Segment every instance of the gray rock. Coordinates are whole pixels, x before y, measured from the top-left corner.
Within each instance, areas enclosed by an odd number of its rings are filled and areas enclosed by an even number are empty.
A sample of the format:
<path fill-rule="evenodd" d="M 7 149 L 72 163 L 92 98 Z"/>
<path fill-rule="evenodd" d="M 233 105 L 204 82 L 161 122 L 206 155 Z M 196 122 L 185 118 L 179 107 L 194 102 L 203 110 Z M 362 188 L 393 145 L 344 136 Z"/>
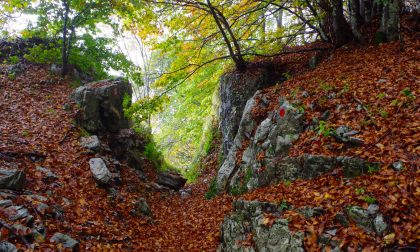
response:
<path fill-rule="evenodd" d="M 335 131 L 331 133 L 331 136 L 335 138 L 338 141 L 342 143 L 347 144 L 351 146 L 358 146 L 363 145 L 364 141 L 358 138 L 352 137 L 360 132 L 352 130 L 349 127 L 345 126 L 339 126 Z"/>
<path fill-rule="evenodd" d="M 98 184 L 105 185 L 109 183 L 112 177 L 111 173 L 108 169 L 104 161 L 100 158 L 93 158 L 89 160 L 90 169 L 94 177 Z"/>
<path fill-rule="evenodd" d="M 386 222 L 385 222 L 382 214 L 378 214 L 374 219 L 373 222 L 373 226 L 375 231 L 378 235 L 382 235 L 387 228 L 388 226 Z"/>
<path fill-rule="evenodd" d="M 152 216 L 152 212 L 149 206 L 144 198 L 139 198 L 136 203 L 135 205 L 136 209 L 136 211 L 142 215 L 147 217 L 151 217 Z"/>
<path fill-rule="evenodd" d="M 0 200 L 0 208 L 6 208 L 10 206 L 12 206 L 13 202 L 10 200 Z"/>
<path fill-rule="evenodd" d="M 315 55 L 313 56 L 312 56 L 309 60 L 308 64 L 311 69 L 315 69 L 318 64 L 319 64 L 320 60 L 321 60 L 319 55 Z"/>
<path fill-rule="evenodd" d="M 187 189 L 182 189 L 180 190 L 180 194 L 181 198 L 185 199 L 190 197 L 192 194 L 192 189 L 190 188 L 185 188 Z"/>
<path fill-rule="evenodd" d="M 370 204 L 367 209 L 368 214 L 371 215 L 376 215 L 379 211 L 379 206 L 376 204 Z"/>
<path fill-rule="evenodd" d="M 365 174 L 369 171 L 369 167 L 379 167 L 380 163 L 376 163 L 366 162 L 365 160 L 355 157 L 338 157 L 339 160 L 343 167 L 344 172 L 344 176 L 347 178 L 352 178 Z"/>
<path fill-rule="evenodd" d="M 364 229 L 369 232 L 373 231 L 372 219 L 367 210 L 363 209 L 362 207 L 356 206 L 351 206 L 351 207 L 346 208 L 347 214 L 351 220 L 355 222 L 356 224 Z"/>
<path fill-rule="evenodd" d="M 18 64 L 14 64 L 7 67 L 7 73 L 9 74 L 18 75 L 22 73 L 26 68 L 26 66 L 22 63 L 16 63 Z"/>
<path fill-rule="evenodd" d="M 234 138 L 237 133 L 242 116 L 247 102 L 254 94 L 258 90 L 270 84 L 269 79 L 271 72 L 264 70 L 258 74 L 246 72 L 244 73 L 237 72 L 227 73 L 220 77 L 220 91 L 219 89 L 221 103 L 219 111 L 219 118 L 221 118 L 220 125 L 223 140 L 222 149 L 224 156 L 227 156 L 231 147 L 233 146 Z"/>
<path fill-rule="evenodd" d="M 101 144 L 99 139 L 98 136 L 94 135 L 86 137 L 81 137 L 80 140 L 80 145 L 85 148 L 94 151 L 99 151 L 100 149 L 100 144 Z"/>
<path fill-rule="evenodd" d="M 377 83 L 385 83 L 388 81 L 385 79 L 379 79 L 378 78 Z"/>
<path fill-rule="evenodd" d="M 117 132 L 122 129 L 128 128 L 129 124 L 128 120 L 124 116 L 122 103 L 125 95 L 131 98 L 132 92 L 131 86 L 130 84 L 119 79 L 115 80 L 107 80 L 90 83 L 75 90 L 71 97 L 79 106 L 81 111 L 80 115 L 77 119 L 78 124 L 89 132 L 99 132 L 103 131 L 112 132 Z"/>
<path fill-rule="evenodd" d="M 258 126 L 251 112 L 255 109 L 263 109 L 267 106 L 257 100 L 262 100 L 265 95 L 258 91 L 248 102 L 245 107 L 238 131 L 228 155 L 220 168 L 216 179 L 218 191 L 221 192 L 227 190 L 232 193 L 239 194 L 247 190 L 267 185 L 278 181 L 281 179 L 289 179 L 289 177 L 283 174 L 281 169 L 272 165 L 279 163 L 276 161 L 286 156 L 288 151 L 292 144 L 303 130 L 303 115 L 286 101 L 280 101 L 280 106 L 287 111 L 283 117 L 279 116 L 279 111 L 273 111 L 269 112 L 267 118 Z M 249 140 L 250 144 L 244 151 L 242 144 L 245 140 Z M 241 160 L 236 160 L 238 152 L 243 151 Z M 260 172 L 262 167 L 271 166 L 263 172 Z M 265 154 L 263 159 L 258 158 L 261 152 Z M 238 163 L 240 167 L 236 167 Z"/>
<path fill-rule="evenodd" d="M 5 241 L 1 241 L 0 244 L 0 251 L 3 252 L 16 252 L 18 251 L 15 245 L 9 242 Z"/>
<path fill-rule="evenodd" d="M 44 176 L 42 179 L 45 181 L 54 181 L 58 179 L 59 177 L 54 173 L 50 170 L 46 168 L 39 166 L 38 167 L 37 165 L 36 170 L 41 172 Z"/>
<path fill-rule="evenodd" d="M 25 173 L 23 171 L 15 170 L 8 170 L 0 169 L 0 189 L 4 189 L 19 190 L 23 189 L 25 185 L 26 179 Z"/>
<path fill-rule="evenodd" d="M 349 222 L 346 216 L 343 212 L 338 212 L 335 217 L 335 220 L 344 227 L 348 227 L 349 226 Z"/>
<path fill-rule="evenodd" d="M 323 208 L 319 207 L 311 208 L 313 207 L 301 207 L 303 208 L 296 209 L 296 213 L 297 212 L 303 215 L 307 218 L 311 218 L 315 216 L 319 216 L 324 214 L 325 210 Z"/>
<path fill-rule="evenodd" d="M 72 251 L 79 251 L 79 242 L 75 240 L 69 236 L 68 235 L 57 232 L 50 238 L 50 241 L 56 243 L 61 244 L 65 249 L 69 249 Z"/>
<path fill-rule="evenodd" d="M 268 202 L 248 201 L 236 201 L 234 204 L 234 212 L 225 218 L 222 226 L 221 243 L 218 251 L 273 251 L 285 252 L 294 251 L 299 252 L 304 251 L 303 244 L 303 234 L 300 232 L 293 233 L 288 229 L 288 221 L 280 218 L 273 220 L 272 225 L 268 225 L 265 220 L 264 213 L 270 213 L 276 216 L 280 216 L 280 212 L 279 206 Z M 253 233 L 253 244 L 250 246 L 241 245 L 241 241 L 245 241 L 249 233 Z"/>
<path fill-rule="evenodd" d="M 399 171 L 403 170 L 404 169 L 404 165 L 401 161 L 397 161 L 393 163 L 392 166 L 394 170 Z"/>
<path fill-rule="evenodd" d="M 5 213 L 9 219 L 9 220 L 13 221 L 20 220 L 24 220 L 25 223 L 29 226 L 30 226 L 33 224 L 34 218 L 29 212 L 27 209 L 22 206 L 11 206 L 5 209 Z"/>
<path fill-rule="evenodd" d="M 177 190 L 181 189 L 185 184 L 188 181 L 179 174 L 174 172 L 162 172 L 164 173 L 159 173 L 157 179 L 157 183 L 164 186 L 168 187 L 172 189 Z"/>

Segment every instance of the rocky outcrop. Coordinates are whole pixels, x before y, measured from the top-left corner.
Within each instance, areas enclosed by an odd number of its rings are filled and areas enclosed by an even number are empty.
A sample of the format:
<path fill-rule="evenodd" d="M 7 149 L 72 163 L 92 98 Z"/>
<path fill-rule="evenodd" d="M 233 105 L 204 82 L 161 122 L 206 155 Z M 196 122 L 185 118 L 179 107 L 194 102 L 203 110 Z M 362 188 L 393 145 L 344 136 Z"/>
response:
<path fill-rule="evenodd" d="M 260 123 L 254 118 L 252 110 L 263 110 L 267 108 L 270 102 L 264 94 L 257 90 L 255 95 L 247 102 L 239 128 L 229 153 L 225 161 L 219 170 L 217 177 L 217 186 L 219 191 L 227 190 L 232 191 L 255 188 L 261 186 L 266 185 L 272 182 L 275 169 L 271 169 L 271 164 L 286 156 L 288 151 L 292 144 L 303 130 L 303 114 L 294 108 L 286 101 L 279 101 L 279 103 L 282 113 L 274 110 L 269 112 L 267 118 Z"/>
<path fill-rule="evenodd" d="M 180 174 L 173 172 L 166 172 L 162 173 L 159 173 L 157 179 L 157 183 L 164 186 L 168 187 L 172 189 L 177 190 L 181 189 L 185 184 L 187 180 L 180 175 Z"/>
<path fill-rule="evenodd" d="M 0 169 L 0 189 L 4 189 L 21 190 L 25 186 L 26 178 L 25 174 L 23 171 L 17 170 L 8 170 Z"/>
<path fill-rule="evenodd" d="M 220 96 L 221 102 L 219 111 L 220 125 L 223 140 L 222 149 L 225 156 L 227 156 L 229 151 L 233 144 L 234 138 L 238 130 L 242 115 L 247 102 L 254 94 L 258 90 L 270 84 L 270 80 L 268 71 L 261 70 L 256 72 L 247 72 L 243 73 L 237 72 L 227 73 L 222 76 L 220 80 Z"/>
<path fill-rule="evenodd" d="M 90 132 L 118 132 L 118 131 L 129 127 L 129 123 L 124 115 L 122 103 L 125 96 L 131 99 L 132 92 L 131 85 L 123 80 L 118 79 L 116 80 L 106 80 L 87 84 L 76 89 L 72 95 L 72 97 L 79 106 L 80 108 L 80 113 L 77 119 L 79 125 Z"/>
<path fill-rule="evenodd" d="M 287 252 L 293 251 L 298 252 L 304 252 L 303 241 L 304 235 L 300 232 L 291 232 L 288 227 L 288 220 L 280 218 L 282 210 L 279 206 L 271 203 L 252 201 L 236 201 L 234 204 L 234 212 L 225 218 L 222 225 L 221 236 L 221 243 L 217 251 L 224 252 L 244 251 Z M 271 221 L 267 221 L 266 214 L 277 217 Z"/>
<path fill-rule="evenodd" d="M 218 192 L 226 191 L 235 194 L 240 194 L 252 189 L 287 180 L 294 180 L 298 178 L 310 179 L 339 167 L 343 167 L 345 177 L 350 178 L 358 176 L 379 168 L 380 163 L 371 163 L 356 157 L 332 157 L 306 154 L 296 157 L 289 157 L 288 153 L 294 142 L 305 129 L 303 113 L 286 100 L 270 101 L 264 93 L 257 91 L 253 97 L 246 104 L 238 130 L 228 155 L 219 170 L 216 179 Z M 343 126 L 336 135 L 345 141 L 349 141 L 353 143 L 358 139 L 350 137 L 356 133 Z M 268 111 L 264 120 L 258 120 L 254 115 L 254 111 Z M 267 110 L 272 102 L 278 102 L 279 106 L 273 110 Z"/>
<path fill-rule="evenodd" d="M 84 147 L 90 152 L 95 152 L 99 156 L 103 157 L 107 156 L 111 153 L 114 159 L 126 162 L 133 168 L 140 170 L 143 168 L 143 153 L 146 140 L 136 134 L 133 129 L 129 128 L 130 124 L 129 120 L 124 116 L 123 105 L 123 101 L 127 100 L 131 101 L 132 92 L 131 85 L 127 82 L 118 79 L 116 80 L 107 80 L 90 83 L 75 90 L 72 95 L 72 99 L 79 105 L 80 109 L 77 119 L 78 125 L 91 133 L 95 133 L 95 135 L 80 137 L 80 146 Z M 90 162 L 90 167 L 95 179 L 99 184 L 104 185 L 108 184 L 115 173 L 111 174 L 106 166 L 108 164 L 97 159 L 92 159 Z"/>

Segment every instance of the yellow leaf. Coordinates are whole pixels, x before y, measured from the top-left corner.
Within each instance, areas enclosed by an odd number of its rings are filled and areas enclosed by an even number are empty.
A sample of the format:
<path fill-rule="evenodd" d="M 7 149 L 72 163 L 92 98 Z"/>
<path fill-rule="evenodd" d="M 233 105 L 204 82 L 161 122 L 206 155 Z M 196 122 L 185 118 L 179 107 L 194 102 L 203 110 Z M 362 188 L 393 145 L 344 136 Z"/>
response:
<path fill-rule="evenodd" d="M 387 235 L 383 238 L 385 244 L 387 245 L 393 243 L 395 238 L 395 233 L 391 233 Z"/>

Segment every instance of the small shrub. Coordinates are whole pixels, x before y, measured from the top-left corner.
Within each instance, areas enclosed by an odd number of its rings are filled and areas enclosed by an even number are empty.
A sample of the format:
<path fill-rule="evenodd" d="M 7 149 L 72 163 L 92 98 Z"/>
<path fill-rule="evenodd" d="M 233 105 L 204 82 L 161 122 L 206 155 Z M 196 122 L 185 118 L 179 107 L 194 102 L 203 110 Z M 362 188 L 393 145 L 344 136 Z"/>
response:
<path fill-rule="evenodd" d="M 321 133 L 324 137 L 328 137 L 331 133 L 331 130 L 327 124 L 326 122 L 321 120 L 319 123 L 318 130 L 318 134 L 321 135 Z"/>
<path fill-rule="evenodd" d="M 211 182 L 209 187 L 206 193 L 205 192 L 205 197 L 208 201 L 209 200 L 217 196 L 217 186 L 216 177 L 214 177 Z"/>
<path fill-rule="evenodd" d="M 380 112 L 379 111 L 381 117 L 386 118 L 390 115 L 389 114 L 386 110 L 381 109 Z"/>
<path fill-rule="evenodd" d="M 356 188 L 355 191 L 356 194 L 359 195 L 364 194 L 365 193 L 365 189 L 363 188 Z"/>
<path fill-rule="evenodd" d="M 284 199 L 283 199 L 279 207 L 280 210 L 283 211 L 288 209 L 288 204 L 286 200 Z"/>
<path fill-rule="evenodd" d="M 378 94 L 377 97 L 379 100 L 383 99 L 386 95 L 387 94 L 383 92 L 383 93 Z"/>
<path fill-rule="evenodd" d="M 378 165 L 368 165 L 368 173 L 374 173 L 380 170 L 380 166 Z"/>
<path fill-rule="evenodd" d="M 59 47 L 54 47 L 48 48 L 44 45 L 38 45 L 31 48 L 29 49 L 29 53 L 24 55 L 24 58 L 31 62 L 45 64 L 59 63 L 61 60 L 61 52 Z"/>
<path fill-rule="evenodd" d="M 9 59 L 9 63 L 12 64 L 16 64 L 20 62 L 20 60 L 18 56 L 10 56 Z"/>
<path fill-rule="evenodd" d="M 364 196 L 363 199 L 366 203 L 371 204 L 377 203 L 375 202 L 377 201 L 376 198 L 368 196 Z"/>

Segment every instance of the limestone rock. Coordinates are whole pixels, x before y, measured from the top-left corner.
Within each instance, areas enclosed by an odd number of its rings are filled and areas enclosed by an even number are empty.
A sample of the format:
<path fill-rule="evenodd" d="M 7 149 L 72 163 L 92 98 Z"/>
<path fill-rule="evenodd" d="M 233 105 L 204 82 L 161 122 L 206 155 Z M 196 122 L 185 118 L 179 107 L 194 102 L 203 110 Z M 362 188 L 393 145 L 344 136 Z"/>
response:
<path fill-rule="evenodd" d="M 159 173 L 157 179 L 157 183 L 164 186 L 168 187 L 172 189 L 177 190 L 181 189 L 185 184 L 187 180 L 180 175 L 180 174 L 173 172 L 162 172 L 164 173 Z"/>
<path fill-rule="evenodd" d="M 60 244 L 66 249 L 68 249 L 74 252 L 79 251 L 79 242 L 75 240 L 69 236 L 68 235 L 57 232 L 50 238 L 50 241 L 56 243 Z"/>
<path fill-rule="evenodd" d="M 244 73 L 236 72 L 224 74 L 220 79 L 220 92 L 221 105 L 219 111 L 219 115 L 221 119 L 220 125 L 223 141 L 222 149 L 224 156 L 228 155 L 230 149 L 233 145 L 234 139 L 237 133 L 246 103 L 254 94 L 258 90 L 266 86 L 270 83 L 269 80 L 270 72 L 263 70 L 258 73 Z M 240 89 L 240 92 L 236 91 Z"/>
<path fill-rule="evenodd" d="M 0 169 L 0 189 L 5 189 L 20 190 L 24 188 L 26 180 L 25 174 L 23 171 L 15 170 L 8 170 Z"/>
<path fill-rule="evenodd" d="M 38 167 L 37 165 L 36 170 L 40 172 L 45 176 L 42 179 L 43 181 L 50 182 L 58 179 L 58 176 L 50 170 L 46 168 L 39 166 Z"/>
<path fill-rule="evenodd" d="M 110 181 L 112 177 L 112 175 L 110 171 L 108 169 L 104 161 L 100 158 L 93 158 L 89 160 L 90 169 L 94 177 L 94 178 L 99 184 L 104 185 L 108 184 Z"/>
<path fill-rule="evenodd" d="M 98 136 L 94 135 L 86 137 L 81 137 L 80 140 L 80 145 L 85 148 L 94 151 L 99 151 L 100 147 L 100 143 L 101 144 L 99 139 Z"/>
<path fill-rule="evenodd" d="M 3 252 L 16 252 L 18 251 L 15 245 L 9 242 L 5 241 L 1 241 L 0 244 L 0 251 Z"/>
<path fill-rule="evenodd" d="M 142 215 L 147 217 L 151 217 L 152 216 L 152 212 L 149 206 L 144 198 L 139 198 L 135 204 L 136 210 L 136 212 L 140 213 Z"/>
<path fill-rule="evenodd" d="M 125 95 L 131 98 L 132 92 L 130 84 L 120 79 L 114 80 L 106 80 L 97 82 L 93 82 L 81 87 L 77 88 L 72 95 L 72 99 L 78 104 L 81 110 L 79 117 L 77 119 L 78 124 L 89 132 L 99 132 L 103 131 L 110 132 L 117 132 L 121 129 L 128 128 L 129 124 L 128 120 L 124 116 L 122 104 Z"/>
<path fill-rule="evenodd" d="M 280 216 L 280 208 L 274 204 L 266 202 L 250 201 L 236 201 L 234 204 L 234 212 L 225 218 L 222 226 L 221 243 L 218 251 L 242 251 L 287 252 L 291 251 L 304 252 L 303 241 L 303 233 L 299 232 L 294 233 L 289 230 L 287 220 L 279 218 L 274 221 L 273 225 L 266 225 L 264 214 L 269 213 Z M 253 233 L 253 244 L 250 246 L 242 246 L 241 241 L 246 241 L 247 235 Z"/>

